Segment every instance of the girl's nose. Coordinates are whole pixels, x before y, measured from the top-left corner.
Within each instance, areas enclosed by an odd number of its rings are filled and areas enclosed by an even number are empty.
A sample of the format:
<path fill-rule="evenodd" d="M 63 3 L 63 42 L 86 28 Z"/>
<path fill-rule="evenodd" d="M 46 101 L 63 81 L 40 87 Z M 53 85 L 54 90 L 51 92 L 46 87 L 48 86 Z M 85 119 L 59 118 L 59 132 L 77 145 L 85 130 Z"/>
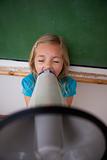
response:
<path fill-rule="evenodd" d="M 45 63 L 43 70 L 48 70 L 46 69 L 52 70 L 52 66 L 51 62 L 46 62 L 48 63 Z"/>
<path fill-rule="evenodd" d="M 45 66 L 45 69 L 51 69 L 52 65 L 51 67 L 51 63 L 47 63 Z"/>

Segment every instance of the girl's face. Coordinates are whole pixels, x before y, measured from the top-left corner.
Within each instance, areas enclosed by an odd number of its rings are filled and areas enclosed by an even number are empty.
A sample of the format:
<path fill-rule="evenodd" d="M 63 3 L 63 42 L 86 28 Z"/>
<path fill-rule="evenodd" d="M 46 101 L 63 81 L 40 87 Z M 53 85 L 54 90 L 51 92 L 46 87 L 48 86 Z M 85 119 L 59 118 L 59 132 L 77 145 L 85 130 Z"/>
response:
<path fill-rule="evenodd" d="M 44 43 L 40 43 L 40 45 L 39 43 L 36 49 L 35 63 L 35 67 L 37 74 L 41 73 L 43 71 L 48 69 L 51 70 L 58 78 L 58 76 L 62 70 L 63 66 L 62 50 L 59 45 L 55 44 Z"/>

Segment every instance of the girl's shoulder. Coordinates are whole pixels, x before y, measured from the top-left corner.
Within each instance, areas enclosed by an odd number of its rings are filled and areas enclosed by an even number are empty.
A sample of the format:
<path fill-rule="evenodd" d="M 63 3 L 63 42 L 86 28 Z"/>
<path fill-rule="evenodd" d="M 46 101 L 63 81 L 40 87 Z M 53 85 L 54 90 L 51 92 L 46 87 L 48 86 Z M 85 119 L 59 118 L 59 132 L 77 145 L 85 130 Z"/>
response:
<path fill-rule="evenodd" d="M 68 84 L 71 83 L 69 84 L 76 83 L 76 80 L 72 78 L 72 77 L 68 75 L 69 76 L 66 76 L 60 79 L 60 81 L 63 85 L 64 83 Z"/>
<path fill-rule="evenodd" d="M 36 82 L 36 76 L 32 73 L 29 74 L 22 79 L 22 84 L 26 83 L 27 84 L 29 85 Z"/>
<path fill-rule="evenodd" d="M 60 78 L 60 82 L 59 80 L 60 84 L 63 96 L 65 97 L 74 96 L 76 94 L 76 90 L 77 84 L 76 80 L 74 79 L 70 76 L 67 76 L 63 77 L 61 80 Z"/>
<path fill-rule="evenodd" d="M 30 96 L 31 97 L 35 84 L 36 80 L 36 76 L 31 73 L 29 74 L 22 79 L 22 84 L 23 94 L 26 96 Z"/>

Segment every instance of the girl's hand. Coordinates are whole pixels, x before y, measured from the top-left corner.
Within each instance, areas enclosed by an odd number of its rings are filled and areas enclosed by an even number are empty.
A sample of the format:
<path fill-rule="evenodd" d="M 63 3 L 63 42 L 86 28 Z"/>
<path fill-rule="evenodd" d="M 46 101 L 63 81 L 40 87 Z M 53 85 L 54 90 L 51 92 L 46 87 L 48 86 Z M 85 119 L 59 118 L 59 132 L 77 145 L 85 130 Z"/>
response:
<path fill-rule="evenodd" d="M 65 98 L 64 102 L 65 100 L 65 105 L 69 107 L 73 106 L 72 105 L 73 97 L 69 97 Z"/>

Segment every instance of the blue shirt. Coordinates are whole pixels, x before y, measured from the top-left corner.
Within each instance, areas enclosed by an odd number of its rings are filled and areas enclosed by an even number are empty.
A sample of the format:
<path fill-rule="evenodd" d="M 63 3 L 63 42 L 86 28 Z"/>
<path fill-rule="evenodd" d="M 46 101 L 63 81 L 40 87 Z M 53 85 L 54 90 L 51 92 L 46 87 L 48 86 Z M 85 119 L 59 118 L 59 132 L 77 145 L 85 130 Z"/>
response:
<path fill-rule="evenodd" d="M 74 96 L 76 93 L 76 88 L 77 84 L 75 80 L 70 76 L 67 76 L 59 80 L 59 85 L 60 83 L 61 90 L 63 97 L 67 97 Z M 35 86 L 37 77 L 36 76 L 35 77 L 32 73 L 28 75 L 22 79 L 23 94 L 26 96 L 30 96 L 31 97 Z"/>

